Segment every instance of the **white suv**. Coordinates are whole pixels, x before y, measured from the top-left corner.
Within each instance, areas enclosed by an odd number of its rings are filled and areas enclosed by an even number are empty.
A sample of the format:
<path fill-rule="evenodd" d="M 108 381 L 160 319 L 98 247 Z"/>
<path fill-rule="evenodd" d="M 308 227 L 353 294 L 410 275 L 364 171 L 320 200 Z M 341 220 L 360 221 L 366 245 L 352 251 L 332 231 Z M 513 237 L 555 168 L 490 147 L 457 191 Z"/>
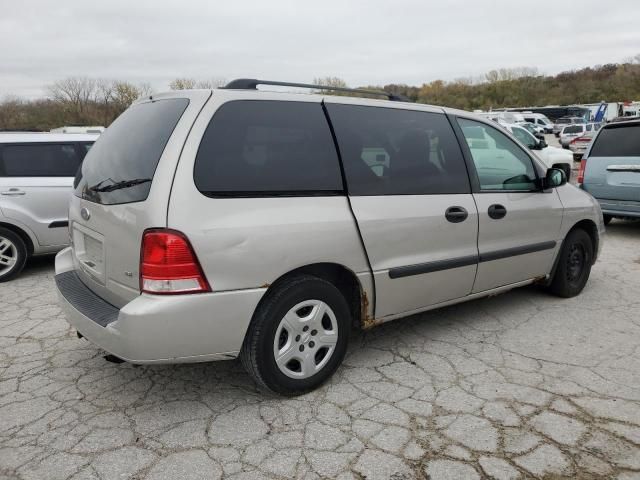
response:
<path fill-rule="evenodd" d="M 73 245 L 57 254 L 55 280 L 66 317 L 80 334 L 122 360 L 138 363 L 198 362 L 239 357 L 259 385 L 283 394 L 298 394 L 318 386 L 336 370 L 345 355 L 350 327 L 368 328 L 400 317 L 534 283 L 546 284 L 556 295 L 568 297 L 581 293 L 597 255 L 605 226 L 596 200 L 568 183 L 561 169 L 548 169 L 530 150 L 493 122 L 465 112 L 399 101 L 258 91 L 256 85 L 270 82 L 243 79 L 218 90 L 174 91 L 137 101 L 108 128 L 88 154 L 77 177 L 69 214 Z"/>
<path fill-rule="evenodd" d="M 11 279 L 21 271 L 28 256 L 55 253 L 69 244 L 67 213 L 73 179 L 87 151 L 99 135 L 39 133 L 0 133 L 0 282 Z"/>

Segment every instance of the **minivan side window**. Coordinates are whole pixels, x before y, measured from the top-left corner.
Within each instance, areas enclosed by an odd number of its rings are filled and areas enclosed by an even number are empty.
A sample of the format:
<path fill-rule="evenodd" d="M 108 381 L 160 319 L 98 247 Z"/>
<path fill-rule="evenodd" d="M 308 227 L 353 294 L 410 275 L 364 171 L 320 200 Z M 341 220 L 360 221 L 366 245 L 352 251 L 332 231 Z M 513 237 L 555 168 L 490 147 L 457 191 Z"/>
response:
<path fill-rule="evenodd" d="M 317 103 L 250 100 L 238 100 L 223 104 L 213 116 L 201 140 L 194 166 L 194 182 L 199 191 L 207 196 L 256 195 L 289 195 L 334 194 L 342 192 L 343 188 L 339 162 L 329 127 L 321 105 Z"/>
<path fill-rule="evenodd" d="M 504 190 L 529 191 L 536 190 L 536 176 L 532 160 L 522 149 L 505 134 L 495 128 L 480 122 L 462 118 L 457 118 L 470 151 L 478 176 L 481 190 L 493 191 L 498 190 Z"/>
<path fill-rule="evenodd" d="M 1 156 L 0 161 L 0 176 L 13 177 L 74 177 L 81 162 L 74 144 L 55 144 L 33 143 L 31 144 L 6 144 L 0 147 Z"/>
<path fill-rule="evenodd" d="M 334 128 L 344 167 L 349 194 L 359 196 L 378 195 L 431 194 L 447 194 L 470 193 L 470 187 L 464 159 L 452 128 L 444 114 L 390 108 L 334 104 L 326 104 L 328 112 Z"/>
<path fill-rule="evenodd" d="M 635 124 L 615 126 L 601 129 L 596 138 L 589 154 L 590 157 L 640 157 L 640 124 Z"/>

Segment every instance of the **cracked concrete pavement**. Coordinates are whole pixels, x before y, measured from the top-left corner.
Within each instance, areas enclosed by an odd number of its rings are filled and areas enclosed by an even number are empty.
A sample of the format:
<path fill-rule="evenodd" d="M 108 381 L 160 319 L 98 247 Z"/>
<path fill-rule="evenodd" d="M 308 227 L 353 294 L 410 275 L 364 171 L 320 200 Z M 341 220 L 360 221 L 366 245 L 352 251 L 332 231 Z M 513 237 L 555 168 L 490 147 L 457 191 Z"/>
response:
<path fill-rule="evenodd" d="M 58 308 L 54 292 L 52 259 L 33 260 L 19 279 L 0 285 L 0 479 L 192 479 L 327 478 L 350 479 L 605 478 L 640 479 L 640 223 L 613 221 L 600 259 L 582 296 L 563 300 L 531 287 L 386 324 L 367 333 L 353 332 L 347 359 L 332 380 L 318 391 L 293 399 L 271 397 L 258 392 L 237 361 L 190 365 L 139 367 L 107 363 L 101 350 L 76 337 Z"/>

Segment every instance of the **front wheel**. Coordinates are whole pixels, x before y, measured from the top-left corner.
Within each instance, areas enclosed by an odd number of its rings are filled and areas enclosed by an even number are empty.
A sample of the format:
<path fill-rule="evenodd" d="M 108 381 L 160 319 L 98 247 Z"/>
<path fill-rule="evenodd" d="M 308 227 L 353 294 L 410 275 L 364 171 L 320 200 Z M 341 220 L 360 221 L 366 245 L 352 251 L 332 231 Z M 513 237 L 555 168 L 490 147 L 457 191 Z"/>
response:
<path fill-rule="evenodd" d="M 21 237 L 12 231 L 0 226 L 0 282 L 8 281 L 20 273 L 25 264 L 27 256 L 27 248 Z"/>
<path fill-rule="evenodd" d="M 591 268 L 593 262 L 594 248 L 591 238 L 584 230 L 577 229 L 570 232 L 565 239 L 561 250 L 559 254 L 558 263 L 554 276 L 549 288 L 552 293 L 561 297 L 568 298 L 573 297 L 581 293 L 589 277 Z"/>
<path fill-rule="evenodd" d="M 273 292 L 269 292 L 255 313 L 246 335 L 240 355 L 244 367 L 260 386 L 281 395 L 298 395 L 318 387 L 332 375 L 341 363 L 346 352 L 349 330 L 351 324 L 349 307 L 344 297 L 334 285 L 322 279 L 307 275 L 300 275 L 284 281 Z"/>

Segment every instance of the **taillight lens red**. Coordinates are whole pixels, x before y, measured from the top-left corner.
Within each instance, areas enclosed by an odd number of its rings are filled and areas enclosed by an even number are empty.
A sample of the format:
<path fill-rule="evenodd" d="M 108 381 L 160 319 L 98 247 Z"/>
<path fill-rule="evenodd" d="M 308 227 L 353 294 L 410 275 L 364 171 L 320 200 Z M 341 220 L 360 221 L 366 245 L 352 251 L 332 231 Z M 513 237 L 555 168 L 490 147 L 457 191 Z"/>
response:
<path fill-rule="evenodd" d="M 587 159 L 583 158 L 581 161 L 578 173 L 577 181 L 578 185 L 584 183 L 584 179 L 586 164 Z"/>
<path fill-rule="evenodd" d="M 188 240 L 181 232 L 167 229 L 154 229 L 145 231 L 142 241 L 140 269 L 140 287 L 142 292 L 157 294 L 170 294 L 207 292 L 211 290 Z"/>

